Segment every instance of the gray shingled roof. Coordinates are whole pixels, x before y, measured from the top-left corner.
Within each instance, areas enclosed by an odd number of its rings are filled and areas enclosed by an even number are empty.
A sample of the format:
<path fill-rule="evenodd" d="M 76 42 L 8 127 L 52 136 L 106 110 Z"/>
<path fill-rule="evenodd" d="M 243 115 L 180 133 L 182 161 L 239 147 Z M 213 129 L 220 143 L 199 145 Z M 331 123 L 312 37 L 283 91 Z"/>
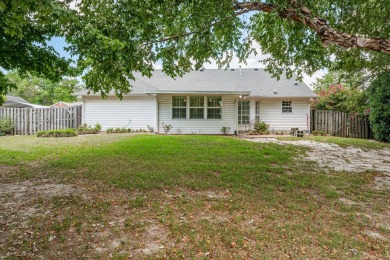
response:
<path fill-rule="evenodd" d="M 38 105 L 29 103 L 29 102 L 24 99 L 20 97 L 6 95 L 6 101 L 1 105 L 2 107 L 19 108 L 47 108 L 47 106 Z"/>
<path fill-rule="evenodd" d="M 142 77 L 138 72 L 135 75 L 136 80 L 131 82 L 133 86 L 133 93 L 193 93 L 206 92 L 237 93 L 250 94 L 250 96 L 257 97 L 277 98 L 286 97 L 307 98 L 316 97 L 316 94 L 305 84 L 301 82 L 295 83 L 295 79 L 288 79 L 283 75 L 280 80 L 272 78 L 270 74 L 262 69 L 242 69 L 240 74 L 240 69 L 230 70 L 207 69 L 203 71 L 194 71 L 186 74 L 180 78 L 173 79 L 167 76 L 160 70 L 155 70 L 151 78 Z M 86 95 L 86 90 L 75 94 L 78 95 Z M 274 94 L 275 90 L 277 94 Z"/>
<path fill-rule="evenodd" d="M 20 97 L 13 96 L 7 95 L 6 96 L 6 102 L 14 102 L 23 103 L 28 103 L 26 104 L 30 103 L 26 100 Z"/>

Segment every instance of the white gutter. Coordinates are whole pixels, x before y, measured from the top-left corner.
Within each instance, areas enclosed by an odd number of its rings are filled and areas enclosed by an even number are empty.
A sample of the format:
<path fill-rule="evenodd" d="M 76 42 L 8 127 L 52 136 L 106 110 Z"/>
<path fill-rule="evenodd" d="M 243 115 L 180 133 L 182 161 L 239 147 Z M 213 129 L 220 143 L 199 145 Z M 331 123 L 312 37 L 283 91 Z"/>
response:
<path fill-rule="evenodd" d="M 149 95 L 150 94 L 218 94 L 222 95 L 227 94 L 236 95 L 240 95 L 247 96 L 251 94 L 251 91 L 179 91 L 165 90 L 161 90 L 159 91 L 152 91 L 154 92 L 145 91 L 145 94 Z"/>

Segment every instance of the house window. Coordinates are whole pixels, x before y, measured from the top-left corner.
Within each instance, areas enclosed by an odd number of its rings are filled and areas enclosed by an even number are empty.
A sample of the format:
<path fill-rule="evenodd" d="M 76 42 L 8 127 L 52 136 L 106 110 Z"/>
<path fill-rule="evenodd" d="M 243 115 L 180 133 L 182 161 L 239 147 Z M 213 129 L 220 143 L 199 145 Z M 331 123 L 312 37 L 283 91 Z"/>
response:
<path fill-rule="evenodd" d="M 256 101 L 255 104 L 255 120 L 256 122 L 260 122 L 260 101 Z"/>
<path fill-rule="evenodd" d="M 215 97 L 207 97 L 207 119 L 221 119 L 222 113 L 222 97 L 217 97 L 213 96 Z"/>
<path fill-rule="evenodd" d="M 238 104 L 238 124 L 242 125 L 251 123 L 250 122 L 250 101 L 239 101 Z"/>
<path fill-rule="evenodd" d="M 292 113 L 292 101 L 282 101 L 282 112 L 285 113 Z"/>
<path fill-rule="evenodd" d="M 190 99 L 190 119 L 204 119 L 204 96 L 191 96 Z"/>
<path fill-rule="evenodd" d="M 187 107 L 186 102 L 187 104 L 187 100 L 186 96 L 173 96 L 172 99 L 172 118 L 177 119 L 186 119 L 186 115 Z"/>

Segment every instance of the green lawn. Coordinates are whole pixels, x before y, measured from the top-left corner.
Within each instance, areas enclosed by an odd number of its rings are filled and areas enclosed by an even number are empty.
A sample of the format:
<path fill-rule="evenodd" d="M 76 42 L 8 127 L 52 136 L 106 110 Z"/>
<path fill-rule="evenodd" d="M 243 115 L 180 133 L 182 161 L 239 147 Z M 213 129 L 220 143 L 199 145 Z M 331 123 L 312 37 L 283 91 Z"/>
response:
<path fill-rule="evenodd" d="M 215 136 L 166 136 L 120 134 L 116 135 L 93 135 L 70 138 L 39 139 L 33 136 L 0 137 L 0 185 L 1 212 L 5 212 L 0 228 L 4 233 L 0 237 L 0 256 L 10 255 L 31 258 L 42 256 L 46 258 L 106 258 L 111 256 L 117 259 L 136 258 L 202 258 L 209 257 L 217 259 L 238 258 L 338 258 L 389 257 L 389 248 L 386 242 L 373 239 L 364 234 L 365 229 L 374 231 L 388 237 L 390 231 L 369 217 L 388 214 L 389 197 L 387 191 L 373 189 L 374 178 L 381 174 L 373 172 L 357 173 L 335 172 L 327 173 L 299 155 L 307 151 L 302 147 L 271 144 L 253 143 L 229 137 Z M 341 203 L 340 199 L 355 202 L 350 204 Z M 351 249 L 356 249 L 356 256 Z"/>

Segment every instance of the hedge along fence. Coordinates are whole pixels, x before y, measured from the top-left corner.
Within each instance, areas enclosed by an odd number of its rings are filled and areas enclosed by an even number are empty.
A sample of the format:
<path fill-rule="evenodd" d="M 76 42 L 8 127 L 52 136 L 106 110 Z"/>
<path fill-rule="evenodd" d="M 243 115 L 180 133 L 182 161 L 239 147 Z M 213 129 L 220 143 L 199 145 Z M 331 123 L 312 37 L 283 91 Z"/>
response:
<path fill-rule="evenodd" d="M 14 126 L 13 134 L 18 135 L 33 135 L 40 131 L 55 130 L 71 128 L 77 128 L 82 123 L 82 106 L 72 106 L 74 107 L 62 108 L 55 107 L 51 108 L 14 108 L 0 107 L 0 119 L 10 119 Z"/>
<path fill-rule="evenodd" d="M 78 135 L 76 129 L 74 129 L 70 128 L 70 129 L 50 130 L 44 131 L 40 131 L 37 133 L 37 137 L 74 137 Z"/>

